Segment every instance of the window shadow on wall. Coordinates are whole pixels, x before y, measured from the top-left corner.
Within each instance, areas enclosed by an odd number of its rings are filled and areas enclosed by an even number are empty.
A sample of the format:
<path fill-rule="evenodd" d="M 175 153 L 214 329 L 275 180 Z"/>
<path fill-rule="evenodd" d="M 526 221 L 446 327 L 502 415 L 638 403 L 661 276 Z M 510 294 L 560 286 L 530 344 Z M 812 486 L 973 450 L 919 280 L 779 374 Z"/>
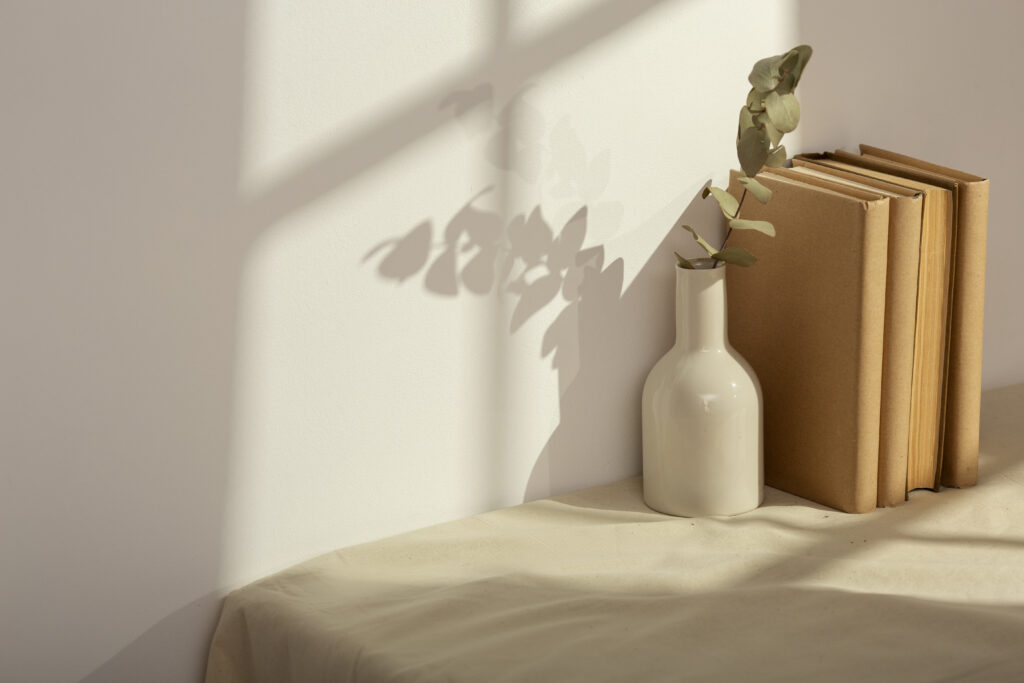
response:
<path fill-rule="evenodd" d="M 240 193 L 248 4 L 240 1 L 223 3 L 83 5 L 5 4 L 0 19 L 0 70 L 7 88 L 3 141 L 5 168 L 0 217 L 5 227 L 0 273 L 5 321 L 2 447 L 14 463 L 2 483 L 4 622 L 0 631 L 0 656 L 4 678 L 66 680 L 123 680 L 157 663 L 165 668 L 146 671 L 147 681 L 197 680 L 202 674 L 201 648 L 216 617 L 232 435 L 240 281 L 251 246 L 268 228 L 422 139 L 451 118 L 450 108 L 436 106 L 447 95 L 497 81 L 512 89 L 626 25 L 661 2 L 599 2 L 527 42 L 511 43 L 342 141 L 324 148 L 307 164 L 254 198 Z M 576 256 L 572 226 L 560 244 L 577 269 Z M 483 287 L 483 270 L 466 278 L 467 286 Z M 546 295 L 535 287 L 523 314 Z M 498 1 L 495 16 L 507 16 L 506 2 Z"/>

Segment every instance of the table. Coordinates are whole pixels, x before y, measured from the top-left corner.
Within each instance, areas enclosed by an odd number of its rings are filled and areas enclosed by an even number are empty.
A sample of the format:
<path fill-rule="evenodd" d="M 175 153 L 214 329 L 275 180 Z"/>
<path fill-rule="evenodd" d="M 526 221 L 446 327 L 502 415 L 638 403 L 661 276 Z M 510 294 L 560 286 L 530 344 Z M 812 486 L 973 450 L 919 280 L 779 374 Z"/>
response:
<path fill-rule="evenodd" d="M 984 393 L 979 485 L 970 489 L 914 492 L 907 504 L 862 515 L 844 514 L 769 487 L 762 507 L 740 516 L 691 519 L 664 516 L 644 507 L 639 478 L 521 505 L 330 553 L 230 593 L 211 645 L 207 683 L 317 681 L 566 682 L 720 680 L 1024 680 L 1024 384 Z"/>

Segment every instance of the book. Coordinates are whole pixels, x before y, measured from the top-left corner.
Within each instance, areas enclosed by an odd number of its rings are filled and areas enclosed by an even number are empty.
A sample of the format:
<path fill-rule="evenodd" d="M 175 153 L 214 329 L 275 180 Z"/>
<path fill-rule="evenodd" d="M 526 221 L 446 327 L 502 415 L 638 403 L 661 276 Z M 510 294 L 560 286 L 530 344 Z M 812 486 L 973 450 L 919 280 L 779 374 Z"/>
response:
<path fill-rule="evenodd" d="M 774 193 L 767 205 L 752 201 L 743 204 L 742 217 L 773 222 L 777 233 L 774 238 L 747 229 L 732 232 L 730 246 L 742 246 L 760 259 L 751 269 L 727 265 L 729 340 L 757 372 L 763 391 L 765 482 L 769 485 L 847 512 L 868 512 L 876 507 L 889 203 L 887 198 L 864 199 L 767 172 L 757 178 Z M 734 170 L 729 189 L 736 198 L 743 192 Z"/>
<path fill-rule="evenodd" d="M 869 178 L 903 186 L 922 193 L 923 198 L 920 242 L 910 421 L 910 436 L 908 444 L 906 492 L 920 488 L 938 490 L 941 471 L 940 451 L 942 434 L 947 336 L 949 267 L 953 224 L 953 193 L 948 182 L 943 186 L 891 173 L 900 170 L 885 160 L 869 160 L 854 154 L 838 151 L 821 155 L 798 155 L 793 164 L 815 164 Z"/>
<path fill-rule="evenodd" d="M 977 484 L 979 440 L 982 354 L 989 181 L 984 178 L 867 145 L 861 145 L 861 151 L 865 156 L 883 158 L 915 168 L 937 174 L 958 184 L 958 200 L 955 218 L 955 242 L 953 253 L 950 317 L 949 323 L 946 401 L 941 474 L 941 485 L 952 487 L 967 487 Z"/>
<path fill-rule="evenodd" d="M 922 211 L 922 193 L 883 181 L 845 173 L 839 170 L 795 164 L 792 169 L 765 169 L 772 173 L 787 175 L 806 182 L 864 198 L 889 197 L 889 224 L 883 346 L 883 362 L 880 411 L 877 498 L 876 504 L 880 507 L 900 506 L 907 498 L 907 480 L 914 351 Z"/>

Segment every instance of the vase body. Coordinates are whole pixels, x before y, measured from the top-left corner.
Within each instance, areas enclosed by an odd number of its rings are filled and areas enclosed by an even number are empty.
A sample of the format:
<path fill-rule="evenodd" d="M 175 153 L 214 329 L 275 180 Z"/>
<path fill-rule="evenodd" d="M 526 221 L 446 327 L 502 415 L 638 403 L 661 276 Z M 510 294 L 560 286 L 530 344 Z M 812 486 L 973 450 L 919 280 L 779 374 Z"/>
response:
<path fill-rule="evenodd" d="M 756 508 L 763 500 L 763 454 L 761 389 L 751 366 L 728 344 L 725 268 L 690 270 L 676 267 L 676 344 L 655 364 L 644 385 L 642 400 L 643 486 L 645 503 L 651 508 L 669 514 L 688 517 L 738 514 Z"/>

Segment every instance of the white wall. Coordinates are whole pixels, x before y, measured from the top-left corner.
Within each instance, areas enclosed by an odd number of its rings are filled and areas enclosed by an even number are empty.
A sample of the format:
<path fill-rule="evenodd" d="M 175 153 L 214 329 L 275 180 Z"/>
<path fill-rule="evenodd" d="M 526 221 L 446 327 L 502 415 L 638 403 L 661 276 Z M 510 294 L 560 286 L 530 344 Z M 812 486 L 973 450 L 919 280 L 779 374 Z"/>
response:
<path fill-rule="evenodd" d="M 0 679 L 23 681 L 182 681 L 199 679 L 220 591 L 335 547 L 638 472 L 638 392 L 647 369 L 671 341 L 672 248 L 693 249 L 691 240 L 668 229 L 710 175 L 721 181 L 733 159 L 733 130 L 751 62 L 794 45 L 795 8 L 690 0 L 540 2 L 352 3 L 327 2 L 38 3 L 25 1 L 0 6 L 1 149 L 0 342 L 0 453 Z M 493 242 L 519 213 L 527 217 L 505 250 Z M 698 202 L 687 218 L 714 224 L 713 208 Z M 492 275 L 510 253 L 514 270 L 497 285 Z M 518 279 L 524 262 L 543 262 Z"/>
<path fill-rule="evenodd" d="M 860 142 L 904 152 L 992 179 L 987 254 L 983 373 L 983 387 L 991 388 L 1024 382 L 1024 321 L 1020 300 L 1024 287 L 1024 273 L 1017 256 L 1024 252 L 1024 235 L 1012 206 L 1024 181 L 1024 166 L 1019 162 L 1022 146 L 1018 120 L 1024 96 L 1016 84 L 1016 71 L 1024 61 L 1024 46 L 1017 35 L 1024 20 L 1024 4 L 1010 0 L 969 2 L 939 0 L 843 2 L 839 0 L 805 0 L 799 4 L 800 39 L 815 46 L 813 69 L 801 86 L 803 118 L 801 130 L 807 151 L 831 150 L 840 147 L 856 152 Z"/>

